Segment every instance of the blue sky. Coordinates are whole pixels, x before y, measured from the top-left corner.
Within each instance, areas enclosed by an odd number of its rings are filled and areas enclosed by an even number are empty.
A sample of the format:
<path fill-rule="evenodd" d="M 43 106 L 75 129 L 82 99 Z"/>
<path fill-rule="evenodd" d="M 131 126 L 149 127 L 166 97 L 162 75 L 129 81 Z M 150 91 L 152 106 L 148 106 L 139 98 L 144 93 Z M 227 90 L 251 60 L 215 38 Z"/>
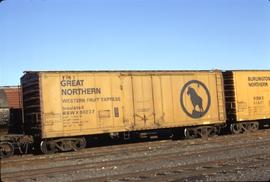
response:
<path fill-rule="evenodd" d="M 0 86 L 19 84 L 19 80 L 25 70 L 93 70 L 157 70 L 224 69 L 270 69 L 270 1 L 266 0 L 4 0 L 0 5 Z"/>

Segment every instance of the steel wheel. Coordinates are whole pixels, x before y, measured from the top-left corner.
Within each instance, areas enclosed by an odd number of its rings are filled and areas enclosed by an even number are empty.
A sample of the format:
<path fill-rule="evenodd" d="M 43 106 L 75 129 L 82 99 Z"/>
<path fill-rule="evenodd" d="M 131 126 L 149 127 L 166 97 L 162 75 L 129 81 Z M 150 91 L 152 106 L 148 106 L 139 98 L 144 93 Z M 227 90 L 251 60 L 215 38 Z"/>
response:
<path fill-rule="evenodd" d="M 231 133 L 236 134 L 238 134 L 242 132 L 242 124 L 238 123 L 234 123 L 230 125 L 230 129 Z"/>
<path fill-rule="evenodd" d="M 254 132 L 258 130 L 259 128 L 259 123 L 257 122 L 253 122 L 252 124 L 251 122 L 250 131 L 253 132 Z"/>
<path fill-rule="evenodd" d="M 184 134 L 185 138 L 190 139 L 197 137 L 196 136 L 196 134 L 195 134 L 193 129 L 189 128 L 185 128 L 184 130 Z"/>
<path fill-rule="evenodd" d="M 6 158 L 12 156 L 14 153 L 14 149 L 13 145 L 9 142 L 1 142 L 0 145 L 0 157 L 2 158 Z"/>
<path fill-rule="evenodd" d="M 51 154 L 56 152 L 56 147 L 54 142 L 52 141 L 41 141 L 40 146 L 41 151 L 45 154 Z"/>

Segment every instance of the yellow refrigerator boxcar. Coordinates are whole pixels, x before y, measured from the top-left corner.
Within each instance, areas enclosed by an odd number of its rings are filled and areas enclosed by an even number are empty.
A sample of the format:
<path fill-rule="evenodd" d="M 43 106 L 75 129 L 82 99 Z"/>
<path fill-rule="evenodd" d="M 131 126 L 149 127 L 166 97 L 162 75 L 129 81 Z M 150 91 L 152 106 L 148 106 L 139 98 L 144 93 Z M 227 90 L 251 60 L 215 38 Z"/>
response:
<path fill-rule="evenodd" d="M 199 125 L 219 124 L 224 123 L 226 119 L 225 110 L 223 84 L 223 79 L 221 71 L 76 71 L 65 71 L 61 72 L 26 72 L 21 80 L 23 94 L 24 116 L 24 120 L 26 133 L 42 138 L 49 138 L 88 135 L 108 133 L 130 131 L 169 128 Z"/>
<path fill-rule="evenodd" d="M 245 121 L 270 119 L 270 70 L 250 70 L 242 71 L 228 71 L 224 73 L 226 102 L 226 106 L 229 120 L 234 121 Z"/>

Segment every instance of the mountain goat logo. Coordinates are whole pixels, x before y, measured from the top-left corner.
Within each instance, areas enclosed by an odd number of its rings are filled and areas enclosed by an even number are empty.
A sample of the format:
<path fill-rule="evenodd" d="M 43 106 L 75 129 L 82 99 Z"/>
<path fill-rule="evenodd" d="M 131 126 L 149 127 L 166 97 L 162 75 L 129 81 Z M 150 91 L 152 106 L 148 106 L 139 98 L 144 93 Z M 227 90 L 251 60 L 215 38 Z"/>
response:
<path fill-rule="evenodd" d="M 186 83 L 183 87 L 180 94 L 180 103 L 183 110 L 186 114 L 192 118 L 199 118 L 204 116 L 208 111 L 210 107 L 211 101 L 210 94 L 205 84 L 200 81 L 196 80 L 191 80 Z"/>
<path fill-rule="evenodd" d="M 203 112 L 203 106 L 202 99 L 196 92 L 194 88 L 193 90 L 193 88 L 189 86 L 188 88 L 187 95 L 189 95 L 193 106 L 193 110 L 197 110 L 195 109 L 197 105 L 199 107 L 199 111 L 202 112 Z"/>

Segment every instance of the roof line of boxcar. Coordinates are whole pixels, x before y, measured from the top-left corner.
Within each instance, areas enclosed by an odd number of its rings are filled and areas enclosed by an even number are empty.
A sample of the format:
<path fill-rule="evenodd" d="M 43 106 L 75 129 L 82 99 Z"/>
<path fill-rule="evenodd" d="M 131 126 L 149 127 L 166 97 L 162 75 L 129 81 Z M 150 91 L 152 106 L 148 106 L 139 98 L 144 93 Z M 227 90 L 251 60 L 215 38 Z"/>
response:
<path fill-rule="evenodd" d="M 64 70 L 48 71 L 44 70 L 38 71 L 24 71 L 24 73 L 54 73 L 71 72 L 91 72 L 96 73 L 94 72 L 100 73 L 105 72 L 103 73 L 115 72 L 113 73 L 122 72 L 127 72 L 125 73 L 132 72 L 167 72 L 212 72 L 219 71 L 223 72 L 234 71 L 270 71 L 270 69 L 246 69 L 242 70 L 238 69 L 232 70 L 227 70 L 213 69 L 211 70 Z"/>
<path fill-rule="evenodd" d="M 216 69 L 214 70 L 69 70 L 53 71 L 24 71 L 24 73 L 53 73 L 70 72 L 106 72 L 104 73 L 113 72 L 209 72 L 222 71 L 217 69 Z"/>
<path fill-rule="evenodd" d="M 16 89 L 20 87 L 19 85 L 16 85 L 12 86 L 0 86 L 0 89 L 12 89 L 16 88 Z"/>
<path fill-rule="evenodd" d="M 228 72 L 232 71 L 233 72 L 237 71 L 238 72 L 251 71 L 270 71 L 270 69 L 266 70 L 268 69 L 260 69 L 254 70 L 256 69 L 252 69 L 248 70 L 250 69 L 246 69 L 244 70 L 223 70 L 223 72 Z"/>

